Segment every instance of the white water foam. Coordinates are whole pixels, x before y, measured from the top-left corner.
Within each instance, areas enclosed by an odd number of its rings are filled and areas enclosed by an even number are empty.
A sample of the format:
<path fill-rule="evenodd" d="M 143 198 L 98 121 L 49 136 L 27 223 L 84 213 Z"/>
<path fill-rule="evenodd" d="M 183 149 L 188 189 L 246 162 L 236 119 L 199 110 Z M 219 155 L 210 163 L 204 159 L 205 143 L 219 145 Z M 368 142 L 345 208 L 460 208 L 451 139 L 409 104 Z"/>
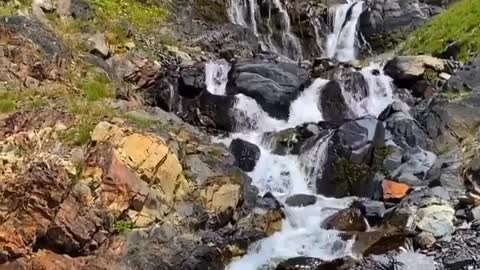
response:
<path fill-rule="evenodd" d="M 326 45 L 326 56 L 329 58 L 335 58 L 343 62 L 348 62 L 356 59 L 356 51 L 355 44 L 357 33 L 357 29 L 358 21 L 363 10 L 363 1 L 349 0 L 347 3 L 334 6 L 329 11 L 329 18 L 333 23 L 332 32 L 328 35 Z"/>
<path fill-rule="evenodd" d="M 213 94 L 218 95 L 225 95 L 226 87 L 228 80 L 228 73 L 230 69 L 230 65 L 224 61 L 223 62 L 219 61 L 220 62 L 210 62 L 205 64 L 205 81 L 208 91 Z"/>
<path fill-rule="evenodd" d="M 383 66 L 378 63 L 372 63 L 372 64 L 362 69 L 361 72 L 367 83 L 368 87 L 367 97 L 362 100 L 361 101 L 349 104 L 349 106 L 357 117 L 370 115 L 378 117 L 383 110 L 394 101 L 392 83 L 392 79 L 383 73 Z"/>

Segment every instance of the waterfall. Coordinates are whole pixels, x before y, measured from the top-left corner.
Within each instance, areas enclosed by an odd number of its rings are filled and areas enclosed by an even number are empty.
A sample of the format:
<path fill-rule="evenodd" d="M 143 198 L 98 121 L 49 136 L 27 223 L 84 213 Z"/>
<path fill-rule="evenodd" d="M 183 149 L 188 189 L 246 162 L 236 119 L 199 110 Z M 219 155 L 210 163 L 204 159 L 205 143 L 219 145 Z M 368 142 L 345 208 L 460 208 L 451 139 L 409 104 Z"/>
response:
<path fill-rule="evenodd" d="M 335 58 L 343 62 L 348 62 L 356 59 L 356 51 L 355 44 L 357 33 L 357 29 L 358 21 L 363 10 L 363 1 L 354 0 L 350 0 L 345 4 L 341 4 L 330 8 L 329 15 L 332 25 L 333 23 L 332 32 L 328 35 L 325 49 L 327 58 Z"/>
<path fill-rule="evenodd" d="M 250 29 L 258 37 L 262 50 L 269 51 L 285 56 L 295 61 L 302 60 L 303 56 L 302 47 L 300 41 L 291 31 L 291 21 L 287 10 L 284 3 L 279 0 L 269 0 L 268 5 L 268 15 L 263 18 L 258 10 L 258 3 L 254 0 L 231 0 L 231 6 L 229 10 L 229 15 L 231 22 Z M 272 13 L 273 8 L 278 12 L 279 20 L 278 25 L 274 19 Z M 262 32 L 260 32 L 257 24 L 262 24 Z M 279 40 L 274 40 L 277 35 L 279 36 Z"/>
<path fill-rule="evenodd" d="M 228 73 L 230 69 L 230 65 L 225 62 L 210 62 L 205 65 L 205 81 L 208 91 L 213 94 L 220 95 L 225 95 L 226 87 L 228 80 Z"/>

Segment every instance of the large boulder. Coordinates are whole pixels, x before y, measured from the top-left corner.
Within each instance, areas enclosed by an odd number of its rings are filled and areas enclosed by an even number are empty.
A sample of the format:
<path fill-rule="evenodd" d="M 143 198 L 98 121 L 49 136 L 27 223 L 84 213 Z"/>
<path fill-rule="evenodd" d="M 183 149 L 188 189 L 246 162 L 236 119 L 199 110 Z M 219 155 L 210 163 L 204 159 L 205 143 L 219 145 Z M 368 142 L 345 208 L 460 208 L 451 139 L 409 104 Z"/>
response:
<path fill-rule="evenodd" d="M 320 159 L 325 165 L 321 175 L 317 175 L 316 187 L 319 193 L 329 196 L 341 197 L 351 195 L 371 197 L 376 192 L 377 186 L 374 182 L 375 174 L 381 170 L 380 165 L 387 154 L 385 146 L 385 130 L 382 122 L 372 117 L 365 117 L 343 124 L 335 131 L 330 139 L 326 153 L 326 157 L 324 156 Z"/>
<path fill-rule="evenodd" d="M 304 88 L 307 81 L 307 72 L 294 64 L 282 63 L 275 64 L 271 63 L 260 63 L 254 62 L 252 63 L 241 63 L 237 64 L 231 69 L 227 86 L 227 94 L 232 95 L 240 93 L 250 97 L 254 98 L 267 113 L 274 117 L 282 119 L 288 119 L 290 104 Z"/>
<path fill-rule="evenodd" d="M 178 87 L 178 92 L 181 96 L 189 98 L 193 98 L 197 96 L 206 89 L 205 74 L 204 69 L 205 69 L 203 64 L 192 66 L 184 68 L 180 71 L 180 75 Z"/>
<path fill-rule="evenodd" d="M 400 87 L 405 87 L 409 88 L 422 79 L 426 79 L 438 73 L 445 71 L 447 67 L 447 63 L 445 60 L 426 55 L 421 55 L 417 56 L 398 56 L 387 62 L 384 68 L 385 73 L 394 79 L 394 83 Z"/>
<path fill-rule="evenodd" d="M 340 83 L 336 81 L 329 81 L 323 88 L 320 95 L 319 100 L 319 109 L 322 113 L 324 120 L 338 124 L 343 122 L 353 116 L 343 94 L 343 91 Z"/>
<path fill-rule="evenodd" d="M 403 149 L 419 147 L 425 150 L 429 151 L 433 149 L 433 142 L 423 130 L 415 119 L 408 114 L 404 112 L 396 112 L 389 117 L 385 122 L 386 128 L 392 135 L 392 139 L 395 144 Z"/>

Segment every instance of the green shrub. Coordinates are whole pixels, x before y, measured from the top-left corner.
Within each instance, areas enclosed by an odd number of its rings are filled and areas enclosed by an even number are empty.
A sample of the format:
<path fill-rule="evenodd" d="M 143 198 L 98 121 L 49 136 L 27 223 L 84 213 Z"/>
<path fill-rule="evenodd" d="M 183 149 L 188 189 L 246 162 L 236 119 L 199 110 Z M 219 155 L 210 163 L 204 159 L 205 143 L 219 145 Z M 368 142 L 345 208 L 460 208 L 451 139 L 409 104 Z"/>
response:
<path fill-rule="evenodd" d="M 110 86 L 110 82 L 107 77 L 102 74 L 97 74 L 89 78 L 85 79 L 81 82 L 80 88 L 83 90 L 87 100 L 91 101 L 95 101 L 103 99 L 112 97 L 112 91 Z"/>
<path fill-rule="evenodd" d="M 127 220 L 117 220 L 113 225 L 113 230 L 114 232 L 119 234 L 127 232 L 135 228 L 135 225 L 133 221 Z"/>

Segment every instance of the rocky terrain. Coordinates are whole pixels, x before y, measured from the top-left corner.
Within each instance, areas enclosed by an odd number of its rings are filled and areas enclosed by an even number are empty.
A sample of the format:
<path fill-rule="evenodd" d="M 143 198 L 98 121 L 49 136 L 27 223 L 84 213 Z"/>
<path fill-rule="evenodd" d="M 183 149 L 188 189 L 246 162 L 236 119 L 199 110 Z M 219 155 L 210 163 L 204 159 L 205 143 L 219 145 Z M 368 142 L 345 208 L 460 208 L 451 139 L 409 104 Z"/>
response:
<path fill-rule="evenodd" d="M 421 0 L 312 1 L 138 0 L 2 0 L 0 10 L 0 270 L 63 270 L 78 269 L 131 270 L 224 269 L 233 270 L 430 269 L 451 270 L 480 269 L 480 135 L 480 57 L 473 41 L 464 33 L 446 38 L 425 50 L 424 35 L 435 35 L 431 27 L 444 24 L 448 14 L 477 14 L 480 5 L 468 0 L 449 1 Z"/>

